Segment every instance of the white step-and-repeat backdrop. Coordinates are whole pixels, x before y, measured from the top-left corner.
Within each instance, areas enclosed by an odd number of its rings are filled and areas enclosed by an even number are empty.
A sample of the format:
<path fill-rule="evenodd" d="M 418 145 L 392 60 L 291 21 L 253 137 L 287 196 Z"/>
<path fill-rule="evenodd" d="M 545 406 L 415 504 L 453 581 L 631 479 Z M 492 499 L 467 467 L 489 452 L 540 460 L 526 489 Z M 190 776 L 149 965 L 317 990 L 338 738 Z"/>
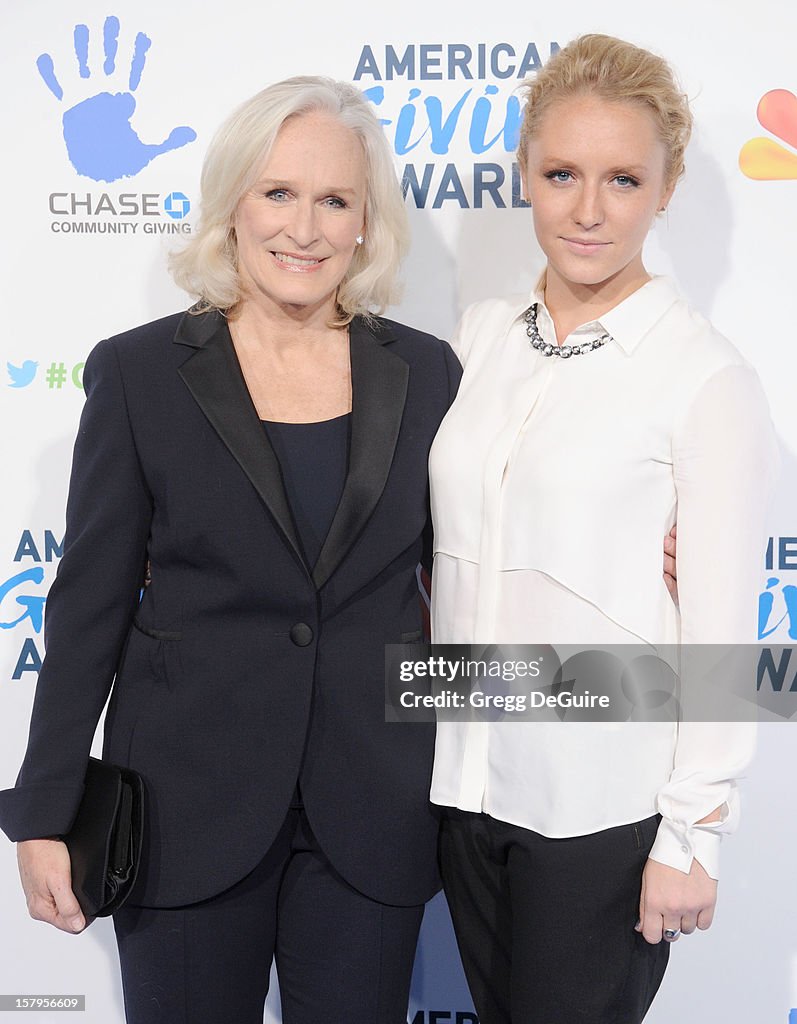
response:
<path fill-rule="evenodd" d="M 750 634 L 780 644 L 797 638 L 797 419 L 793 399 L 797 370 L 794 305 L 797 223 L 797 7 L 792 0 L 672 0 L 665 4 L 466 4 L 409 0 L 390 5 L 354 0 L 292 3 L 194 0 L 35 0 L 4 5 L 0 41 L 3 118 L 1 287 L 4 293 L 0 417 L 4 483 L 0 508 L 0 785 L 11 785 L 23 753 L 29 710 L 42 654 L 42 608 L 62 550 L 63 512 L 73 436 L 83 399 L 80 374 L 87 351 L 101 338 L 186 306 L 166 271 L 166 253 L 196 225 L 200 163 L 213 130 L 233 106 L 271 82 L 296 73 L 322 73 L 358 83 L 380 115 L 405 183 L 414 241 L 406 269 L 406 299 L 391 315 L 446 337 L 465 305 L 484 296 L 529 289 L 541 266 L 527 210 L 521 208 L 512 151 L 518 122 L 517 82 L 544 62 L 553 48 L 585 30 L 608 32 L 656 49 L 674 63 L 693 102 L 698 126 L 687 156 L 687 178 L 648 242 L 648 268 L 674 276 L 691 298 L 761 371 L 782 445 L 784 474 L 771 522 L 772 542 L 761 558 L 761 596 L 751 595 Z M 649 1021 L 795 1024 L 797 1016 L 797 953 L 794 883 L 797 842 L 797 731 L 782 723 L 762 727 L 759 757 L 746 784 L 742 832 L 726 844 L 719 910 L 713 930 L 680 941 Z M 17 881 L 13 846 L 0 846 L 0 994 L 86 993 L 85 1024 L 115 1024 L 124 1020 L 111 925 L 103 920 L 76 938 L 29 921 Z M 408 1015 L 411 1024 L 476 1024 L 456 956 L 444 904 L 439 898 L 427 910 Z M 715 568 L 733 586 L 735 553 Z M 265 1020 L 279 1022 L 278 998 L 272 991 Z M 33 1012 L 29 1020 L 53 1020 L 52 1013 Z M 788 672 L 782 687 L 797 689 Z"/>

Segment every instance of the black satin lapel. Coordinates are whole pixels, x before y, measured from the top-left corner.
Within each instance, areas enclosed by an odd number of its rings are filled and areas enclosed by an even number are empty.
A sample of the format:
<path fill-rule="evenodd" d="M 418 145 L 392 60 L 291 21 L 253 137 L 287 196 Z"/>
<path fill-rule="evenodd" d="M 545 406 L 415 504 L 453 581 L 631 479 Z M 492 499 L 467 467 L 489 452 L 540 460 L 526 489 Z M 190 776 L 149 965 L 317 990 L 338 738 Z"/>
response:
<path fill-rule="evenodd" d="M 290 509 L 284 489 L 278 460 L 268 440 L 253 404 L 239 366 L 226 323 L 220 317 L 217 329 L 179 369 L 179 373 L 207 418 L 250 480 L 299 559 L 303 563 Z"/>
<path fill-rule="evenodd" d="M 355 318 L 350 328 L 350 355 L 352 382 L 352 423 L 348 473 L 341 499 L 313 572 L 313 582 L 319 590 L 332 574 L 350 549 L 370 517 L 384 489 L 391 466 L 401 424 L 408 386 L 409 370 L 407 363 L 382 345 L 361 320 Z"/>

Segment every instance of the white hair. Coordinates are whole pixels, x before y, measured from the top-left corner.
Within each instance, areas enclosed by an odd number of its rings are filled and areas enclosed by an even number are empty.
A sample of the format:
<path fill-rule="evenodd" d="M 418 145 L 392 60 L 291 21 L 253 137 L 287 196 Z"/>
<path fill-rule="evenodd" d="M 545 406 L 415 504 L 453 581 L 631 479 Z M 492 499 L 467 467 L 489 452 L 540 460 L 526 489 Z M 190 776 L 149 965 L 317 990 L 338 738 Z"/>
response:
<path fill-rule="evenodd" d="M 367 183 L 364 242 L 358 246 L 337 293 L 338 326 L 349 322 L 354 315 L 370 315 L 397 301 L 397 272 L 409 243 L 408 220 L 391 153 L 380 122 L 360 91 L 349 83 L 316 76 L 297 76 L 269 86 L 244 103 L 221 125 L 208 148 L 201 175 L 200 222 L 184 249 L 172 254 L 169 267 L 177 284 L 197 299 L 196 310 L 232 310 L 242 299 L 234 218 L 239 202 L 255 182 L 283 123 L 290 117 L 313 111 L 327 112 L 359 137 L 365 154 Z"/>

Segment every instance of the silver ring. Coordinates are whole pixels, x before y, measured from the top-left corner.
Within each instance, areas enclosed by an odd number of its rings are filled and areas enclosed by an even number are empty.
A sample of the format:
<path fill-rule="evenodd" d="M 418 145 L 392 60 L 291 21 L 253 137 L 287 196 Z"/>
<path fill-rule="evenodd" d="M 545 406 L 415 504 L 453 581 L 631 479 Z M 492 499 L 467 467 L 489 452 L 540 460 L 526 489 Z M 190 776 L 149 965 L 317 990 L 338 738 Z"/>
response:
<path fill-rule="evenodd" d="M 664 940 L 668 942 L 672 942 L 676 940 L 681 934 L 681 928 L 673 929 L 668 928 L 663 930 L 663 936 Z"/>

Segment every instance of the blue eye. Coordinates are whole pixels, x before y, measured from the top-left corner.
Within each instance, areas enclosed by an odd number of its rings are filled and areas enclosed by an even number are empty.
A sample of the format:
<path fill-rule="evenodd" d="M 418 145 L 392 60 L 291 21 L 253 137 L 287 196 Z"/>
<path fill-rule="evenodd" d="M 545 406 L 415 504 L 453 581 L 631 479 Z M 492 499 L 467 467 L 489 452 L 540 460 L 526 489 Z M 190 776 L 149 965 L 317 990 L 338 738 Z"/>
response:
<path fill-rule="evenodd" d="M 545 177 L 550 180 L 561 183 L 565 183 L 573 178 L 570 172 L 565 170 L 553 170 L 546 173 Z"/>
<path fill-rule="evenodd" d="M 273 189 L 265 193 L 266 198 L 273 199 L 274 201 L 281 202 L 288 198 L 288 192 L 284 189 Z"/>
<path fill-rule="evenodd" d="M 639 181 L 631 175 L 622 174 L 615 176 L 614 181 L 623 188 L 633 187 L 634 188 L 639 186 Z"/>
<path fill-rule="evenodd" d="M 331 196 L 326 198 L 324 202 L 331 207 L 335 209 L 342 209 L 346 207 L 346 204 L 343 200 L 336 196 Z"/>

